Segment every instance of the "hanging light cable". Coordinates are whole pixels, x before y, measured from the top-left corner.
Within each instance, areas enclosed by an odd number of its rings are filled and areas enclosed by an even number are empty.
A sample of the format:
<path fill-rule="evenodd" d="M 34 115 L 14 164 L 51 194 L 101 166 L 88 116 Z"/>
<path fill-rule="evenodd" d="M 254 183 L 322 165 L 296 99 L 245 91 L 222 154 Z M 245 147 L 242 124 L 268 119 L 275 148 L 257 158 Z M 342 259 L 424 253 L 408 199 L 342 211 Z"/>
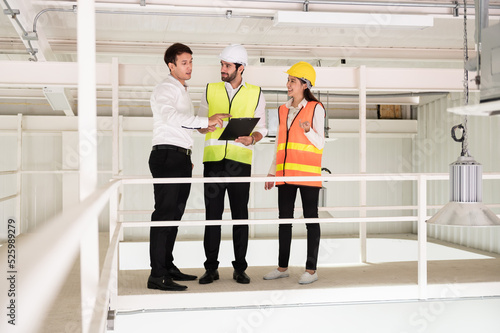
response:
<path fill-rule="evenodd" d="M 474 160 L 470 154 L 468 148 L 468 140 L 467 115 L 465 115 L 462 124 L 453 126 L 451 134 L 454 140 L 462 143 L 462 149 L 461 154 L 455 162 L 450 165 L 450 176 L 449 180 L 450 184 L 450 202 L 441 209 L 431 218 L 426 222 L 432 224 L 454 226 L 496 226 L 500 225 L 500 219 L 482 203 L 482 165 Z M 467 107 L 469 99 L 468 71 L 466 65 L 468 58 L 467 31 L 467 5 L 466 0 L 464 0 L 464 80 L 463 84 L 464 90 L 464 103 Z M 457 138 L 456 133 L 457 129 L 462 129 L 462 136 Z"/>

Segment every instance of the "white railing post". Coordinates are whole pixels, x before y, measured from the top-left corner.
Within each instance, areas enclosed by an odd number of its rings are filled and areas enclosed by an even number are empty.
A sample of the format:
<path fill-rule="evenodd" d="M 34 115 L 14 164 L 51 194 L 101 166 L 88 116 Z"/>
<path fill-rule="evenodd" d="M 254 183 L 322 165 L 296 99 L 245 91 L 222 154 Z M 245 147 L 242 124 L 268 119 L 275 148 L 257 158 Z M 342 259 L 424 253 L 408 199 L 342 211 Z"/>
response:
<path fill-rule="evenodd" d="M 427 209 L 427 179 L 425 175 L 419 175 L 417 183 L 418 183 L 418 256 L 418 287 L 419 299 L 427 299 L 427 227 L 426 223 Z"/>
<path fill-rule="evenodd" d="M 110 194 L 109 207 L 109 226 L 110 242 L 110 246 L 112 246 L 111 242 L 118 226 L 118 188 Z M 115 272 L 116 279 L 110 282 L 110 296 L 109 305 L 111 309 L 116 309 L 116 302 L 118 290 L 118 256 L 113 258 L 113 267 L 115 268 Z M 121 237 L 118 235 L 118 239 Z"/>
<path fill-rule="evenodd" d="M 360 66 L 359 69 L 359 167 L 360 174 L 365 174 L 367 170 L 366 149 L 366 88 L 366 66 Z M 363 264 L 367 261 L 367 226 L 366 222 L 360 222 L 359 226 L 360 248 L 360 259 Z M 359 199 L 360 205 L 359 216 L 363 218 L 367 216 L 367 213 L 365 208 L 367 204 L 367 185 L 366 180 L 360 180 L 360 190 Z"/>
<path fill-rule="evenodd" d="M 120 146 L 120 131 L 121 127 L 120 124 L 121 120 L 119 114 L 119 67 L 118 58 L 114 57 L 112 60 L 111 72 L 112 92 L 112 173 L 113 177 L 118 176 L 120 171 L 120 159 L 121 155 Z M 110 242 L 112 241 L 118 224 L 118 201 L 119 189 L 111 194 L 109 205 L 109 232 Z M 116 309 L 116 302 L 118 291 L 118 256 L 114 256 L 112 259 L 112 281 L 110 281 L 109 298 L 109 306 L 111 310 Z M 113 246 L 111 242 L 109 246 Z M 118 234 L 118 239 L 121 237 Z"/>
<path fill-rule="evenodd" d="M 80 178 L 80 201 L 84 200 L 96 190 L 97 184 L 97 143 L 96 68 L 95 11 L 95 0 L 79 0 L 77 15 L 77 44 L 78 66 L 78 115 Z M 87 221 L 87 225 L 80 241 L 81 291 L 82 321 L 82 333 L 88 333 L 93 310 L 95 306 L 98 288 L 99 274 L 99 253 L 98 220 L 97 216 L 92 216 Z"/>

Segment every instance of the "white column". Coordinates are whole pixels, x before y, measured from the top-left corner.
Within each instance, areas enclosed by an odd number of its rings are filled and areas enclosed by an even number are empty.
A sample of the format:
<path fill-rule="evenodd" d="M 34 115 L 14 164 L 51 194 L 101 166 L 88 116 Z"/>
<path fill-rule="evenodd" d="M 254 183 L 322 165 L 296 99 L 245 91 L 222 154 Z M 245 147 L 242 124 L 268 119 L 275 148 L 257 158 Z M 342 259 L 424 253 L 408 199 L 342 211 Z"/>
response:
<path fill-rule="evenodd" d="M 112 60 L 111 72 L 112 92 L 112 170 L 113 176 L 117 176 L 119 173 L 119 167 L 120 169 L 119 160 L 120 156 L 119 147 L 119 109 L 119 67 L 118 58 L 114 57 Z M 110 237 L 112 237 L 112 233 L 110 233 Z"/>
<path fill-rule="evenodd" d="M 360 66 L 359 69 L 359 167 L 360 173 L 366 173 L 367 168 L 366 155 L 366 66 Z M 359 226 L 360 242 L 360 250 L 361 262 L 367 262 L 367 227 L 366 222 L 361 222 Z M 366 192 L 366 181 L 360 181 L 360 214 L 359 212 L 360 217 L 366 217 L 367 215 L 365 208 L 367 203 Z"/>
<path fill-rule="evenodd" d="M 16 236 L 22 232 L 22 226 L 23 228 L 21 217 L 21 203 L 22 197 L 21 193 L 22 191 L 22 125 L 23 115 L 18 113 L 17 132 L 17 162 L 16 164 L 17 168 L 17 172 L 16 176 L 17 180 L 17 191 L 16 208 L 15 212 L 17 221 L 16 232 Z M 27 228 L 24 232 L 28 232 Z"/>
<path fill-rule="evenodd" d="M 80 200 L 84 200 L 97 188 L 97 153 L 96 120 L 96 77 L 95 34 L 95 1 L 79 0 L 77 15 L 77 44 L 78 66 L 78 118 L 79 140 L 80 182 Z M 87 229 L 82 236 L 80 248 L 82 321 L 82 332 L 88 333 L 92 313 L 95 304 L 99 278 L 99 259 L 98 226 L 97 218 L 93 218 L 88 221 Z"/>

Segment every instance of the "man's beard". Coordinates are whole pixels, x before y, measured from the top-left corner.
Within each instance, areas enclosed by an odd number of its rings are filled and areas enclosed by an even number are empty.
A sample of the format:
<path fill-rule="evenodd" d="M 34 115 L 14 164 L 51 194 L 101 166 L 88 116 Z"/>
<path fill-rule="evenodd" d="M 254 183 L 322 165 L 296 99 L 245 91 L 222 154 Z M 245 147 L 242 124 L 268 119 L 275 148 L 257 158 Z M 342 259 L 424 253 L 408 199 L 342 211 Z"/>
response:
<path fill-rule="evenodd" d="M 228 74 L 226 77 L 222 77 L 221 75 L 221 80 L 226 82 L 230 82 L 234 80 L 236 78 L 237 74 L 237 72 L 236 71 L 231 74 L 232 75 Z"/>

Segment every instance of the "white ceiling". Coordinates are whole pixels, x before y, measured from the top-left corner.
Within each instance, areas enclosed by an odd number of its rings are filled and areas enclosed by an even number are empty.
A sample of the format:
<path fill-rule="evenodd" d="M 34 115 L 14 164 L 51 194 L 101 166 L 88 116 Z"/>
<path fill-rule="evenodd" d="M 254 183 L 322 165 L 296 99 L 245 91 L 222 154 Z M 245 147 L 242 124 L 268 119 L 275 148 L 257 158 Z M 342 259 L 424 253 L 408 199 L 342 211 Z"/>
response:
<path fill-rule="evenodd" d="M 242 43 L 249 51 L 250 65 L 258 65 L 263 57 L 266 61 L 260 66 L 288 66 L 299 60 L 309 61 L 316 66 L 341 66 L 341 59 L 345 59 L 346 66 L 454 68 L 463 68 L 463 5 L 459 9 L 460 17 L 453 17 L 453 1 L 435 1 L 419 2 L 399 1 L 369 2 L 343 1 L 341 6 L 335 1 L 309 1 L 308 11 L 429 15 L 434 17 L 434 26 L 422 30 L 355 27 L 296 26 L 286 27 L 275 27 L 272 18 L 278 10 L 301 11 L 305 8 L 302 0 L 236 1 L 176 0 L 170 1 L 108 0 L 95 2 L 98 13 L 96 17 L 97 62 L 109 62 L 116 56 L 120 63 L 141 64 L 162 64 L 163 52 L 168 45 L 174 42 L 183 42 L 193 49 L 196 64 L 216 65 L 221 49 L 231 43 Z M 72 10 L 78 1 L 0 0 L 3 9 L 9 7 L 21 10 L 17 17 L 27 32 L 33 32 L 34 17 L 43 10 L 51 9 L 40 15 L 36 23 L 37 37 L 31 44 L 38 50 L 36 57 L 41 61 L 76 62 L 76 15 Z M 9 16 L 0 14 L 0 61 L 28 61 L 33 56 L 26 53 L 26 42 L 21 37 L 23 33 Z M 39 90 L 2 87 L 0 91 L 0 114 L 16 112 L 30 113 L 43 109 L 43 95 Z M 468 45 L 473 56 L 474 44 L 474 8 L 468 8 Z M 498 23 L 500 16 L 500 0 L 490 0 L 490 23 Z M 41 105 L 29 107 L 14 107 L 15 102 L 29 100 Z M 226 18 L 227 10 L 232 10 L 232 18 Z M 144 107 L 138 110 L 138 115 L 145 112 Z"/>

